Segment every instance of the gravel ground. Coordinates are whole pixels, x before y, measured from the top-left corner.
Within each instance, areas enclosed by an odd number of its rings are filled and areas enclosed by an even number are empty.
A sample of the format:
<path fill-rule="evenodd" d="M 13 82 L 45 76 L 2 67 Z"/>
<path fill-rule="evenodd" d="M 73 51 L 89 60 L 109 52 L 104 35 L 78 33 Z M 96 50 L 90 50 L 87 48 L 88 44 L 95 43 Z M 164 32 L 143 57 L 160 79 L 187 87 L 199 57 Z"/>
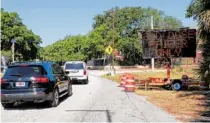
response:
<path fill-rule="evenodd" d="M 14 108 L 5 110 L 1 107 L 1 120 L 4 122 L 65 122 L 164 122 L 162 121 L 169 122 L 177 122 L 174 117 L 168 114 L 162 110 L 155 106 L 145 100 L 145 98 L 134 94 L 135 93 L 125 93 L 122 88 L 118 87 L 118 84 L 108 80 L 99 77 L 97 71 L 89 71 L 90 75 L 89 77 L 90 81 L 88 85 L 74 84 L 73 87 L 73 95 L 70 97 L 61 99 L 61 102 L 59 106 L 54 108 L 46 108 L 46 105 L 39 103 L 41 104 L 26 103 L 15 106 Z"/>

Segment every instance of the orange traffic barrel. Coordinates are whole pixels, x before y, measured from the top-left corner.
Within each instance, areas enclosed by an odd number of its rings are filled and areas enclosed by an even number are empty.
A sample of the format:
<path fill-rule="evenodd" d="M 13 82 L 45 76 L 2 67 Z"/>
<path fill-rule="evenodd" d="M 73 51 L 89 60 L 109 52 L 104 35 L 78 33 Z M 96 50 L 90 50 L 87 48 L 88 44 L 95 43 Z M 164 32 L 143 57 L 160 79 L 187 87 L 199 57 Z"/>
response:
<path fill-rule="evenodd" d="M 126 82 L 124 87 L 124 91 L 129 92 L 134 92 L 135 90 L 135 83 L 134 76 L 130 75 L 128 77 L 127 75 Z"/>
<path fill-rule="evenodd" d="M 124 87 L 124 86 L 126 82 L 126 74 L 124 74 L 121 76 L 120 87 Z"/>

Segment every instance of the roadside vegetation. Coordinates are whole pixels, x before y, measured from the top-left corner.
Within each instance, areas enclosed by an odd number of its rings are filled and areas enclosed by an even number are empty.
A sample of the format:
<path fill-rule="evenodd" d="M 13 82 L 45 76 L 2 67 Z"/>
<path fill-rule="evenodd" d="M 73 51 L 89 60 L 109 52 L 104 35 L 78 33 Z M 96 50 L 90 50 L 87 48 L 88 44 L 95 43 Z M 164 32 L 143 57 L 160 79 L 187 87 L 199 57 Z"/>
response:
<path fill-rule="evenodd" d="M 201 47 L 203 52 L 202 53 L 203 59 L 200 65 L 200 68 L 198 72 L 200 76 L 200 78 L 206 82 L 206 84 L 210 84 L 210 1 L 208 0 L 192 0 L 191 4 L 190 5 L 187 9 L 186 17 L 191 18 L 189 17 L 193 17 L 198 23 L 198 31 L 197 29 L 199 39 L 201 39 L 202 43 L 202 47 Z"/>
<path fill-rule="evenodd" d="M 39 56 L 38 52 L 41 47 L 40 45 L 42 42 L 40 36 L 36 35 L 32 30 L 27 28 L 27 27 L 22 21 L 22 20 L 18 14 L 19 13 L 13 12 L 8 12 L 1 8 L 1 56 L 7 56 L 9 59 L 10 62 L 12 57 L 11 47 L 12 45 L 11 40 L 14 39 L 16 40 L 15 47 L 15 60 L 32 60 Z"/>
<path fill-rule="evenodd" d="M 139 95 L 148 97 L 147 98 L 147 100 L 166 111 L 171 114 L 173 115 L 179 120 L 183 122 L 210 122 L 210 93 L 205 93 L 201 91 L 182 91 L 178 92 L 170 91 L 159 91 L 155 90 L 149 91 L 138 90 L 135 92 Z"/>
<path fill-rule="evenodd" d="M 184 67 L 182 68 L 178 67 L 174 67 L 172 70 L 171 74 L 171 78 L 174 79 L 181 79 L 181 77 L 185 74 L 189 76 L 189 77 L 194 79 L 198 79 L 199 75 L 196 73 L 195 69 L 197 69 L 197 67 L 187 67 L 189 68 Z M 153 71 L 144 71 L 140 72 L 135 72 L 131 74 L 133 74 L 135 79 L 144 80 L 149 78 L 150 77 L 166 78 L 167 78 L 167 72 L 165 71 L 166 72 L 157 71 L 151 72 Z M 114 76 L 104 75 L 102 76 L 104 77 L 114 81 L 120 83 L 120 75 L 122 74 L 118 74 Z"/>
<path fill-rule="evenodd" d="M 105 47 L 112 44 L 113 38 L 114 36 L 115 49 L 119 50 L 124 57 L 124 62 L 118 62 L 118 64 L 123 65 L 130 65 L 141 64 L 142 60 L 142 47 L 140 43 L 140 39 L 138 33 L 139 30 L 144 29 L 150 29 L 150 17 L 153 16 L 155 21 L 154 26 L 155 29 L 177 29 L 183 26 L 180 20 L 174 17 L 170 16 L 164 14 L 164 12 L 153 8 L 131 7 L 126 7 L 120 8 L 116 7 L 105 11 L 101 14 L 97 15 L 93 18 L 93 28 L 88 34 L 84 35 L 77 35 L 75 36 L 69 35 L 62 39 L 57 41 L 53 44 L 45 47 L 40 51 L 40 55 L 41 59 L 57 61 L 76 60 L 89 60 L 95 58 L 95 59 L 104 57 L 106 55 L 104 51 Z M 113 10 L 115 13 L 115 20 L 114 24 L 115 26 L 115 30 L 113 30 Z"/>

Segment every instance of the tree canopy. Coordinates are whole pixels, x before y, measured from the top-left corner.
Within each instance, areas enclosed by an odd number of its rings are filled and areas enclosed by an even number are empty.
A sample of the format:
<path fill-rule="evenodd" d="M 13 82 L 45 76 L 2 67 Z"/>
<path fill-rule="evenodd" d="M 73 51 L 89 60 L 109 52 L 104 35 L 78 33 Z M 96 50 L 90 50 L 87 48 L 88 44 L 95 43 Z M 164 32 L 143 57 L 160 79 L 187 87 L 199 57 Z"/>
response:
<path fill-rule="evenodd" d="M 193 17 L 198 23 L 198 33 L 199 37 L 202 41 L 203 45 L 202 44 L 203 56 L 203 60 L 200 65 L 200 68 L 198 73 L 200 74 L 201 79 L 206 81 L 206 82 L 210 83 L 210 68 L 209 69 L 210 63 L 210 1 L 208 0 L 193 0 L 187 10 L 186 17 Z M 206 76 L 205 74 L 208 70 L 209 72 L 209 74 Z"/>
<path fill-rule="evenodd" d="M 138 33 L 141 29 L 149 29 L 151 28 L 150 21 L 151 16 L 153 16 L 153 24 L 155 29 L 174 29 L 182 27 L 182 25 L 181 21 L 171 16 L 166 16 L 163 12 L 156 9 L 151 8 L 133 7 L 129 7 L 119 8 L 117 7 L 104 12 L 106 13 L 99 15 L 98 15 L 94 18 L 93 29 L 95 29 L 103 25 L 105 25 L 109 28 L 104 29 L 102 33 L 108 35 L 103 39 L 108 43 L 113 40 L 112 39 L 112 34 L 113 14 L 112 16 L 113 11 L 115 12 L 115 16 L 114 20 L 115 30 L 116 30 L 114 36 L 116 46 L 115 48 L 121 51 L 125 58 L 124 64 L 131 65 L 137 64 L 141 62 L 141 55 L 142 49 L 140 43 L 140 39 Z"/>
<path fill-rule="evenodd" d="M 43 49 L 41 53 L 42 59 L 45 55 L 44 59 L 57 61 L 66 60 L 88 60 L 92 58 L 99 58 L 105 56 L 104 50 L 107 45 L 112 45 L 113 41 L 114 36 L 114 42 L 115 46 L 114 48 L 119 50 L 125 58 L 125 61 L 120 64 L 132 65 L 141 63 L 141 56 L 142 50 L 138 33 L 142 29 L 150 29 L 150 17 L 153 16 L 154 20 L 154 29 L 173 29 L 182 27 L 181 21 L 171 16 L 164 15 L 164 12 L 152 8 L 132 7 L 128 7 L 120 8 L 116 7 L 106 11 L 102 14 L 97 15 L 94 17 L 93 28 L 88 34 L 83 36 L 79 35 L 75 36 L 68 36 L 65 38 L 54 43 L 54 44 L 47 46 Z M 113 23 L 115 28 L 113 31 Z M 115 14 L 113 15 L 113 10 Z M 114 18 L 114 23 L 112 22 Z"/>
<path fill-rule="evenodd" d="M 26 60 L 35 59 L 37 55 L 38 50 L 40 47 L 41 42 L 42 44 L 41 38 L 37 35 L 34 34 L 32 30 L 27 29 L 26 25 L 23 24 L 21 19 L 17 13 L 15 12 L 8 12 L 1 8 L 1 47 L 2 55 L 8 56 L 11 57 L 11 47 L 12 45 L 11 40 L 14 39 L 16 40 L 15 47 L 15 58 L 21 60 Z"/>

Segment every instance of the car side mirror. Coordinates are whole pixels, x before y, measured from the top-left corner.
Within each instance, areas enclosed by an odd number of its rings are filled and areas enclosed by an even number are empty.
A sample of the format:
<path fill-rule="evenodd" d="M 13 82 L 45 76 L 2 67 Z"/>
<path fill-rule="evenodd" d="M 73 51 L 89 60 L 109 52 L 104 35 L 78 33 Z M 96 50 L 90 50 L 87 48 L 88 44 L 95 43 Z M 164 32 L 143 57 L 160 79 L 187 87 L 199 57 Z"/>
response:
<path fill-rule="evenodd" d="M 62 76 L 62 79 L 66 79 L 65 80 L 69 78 L 66 76 Z"/>

